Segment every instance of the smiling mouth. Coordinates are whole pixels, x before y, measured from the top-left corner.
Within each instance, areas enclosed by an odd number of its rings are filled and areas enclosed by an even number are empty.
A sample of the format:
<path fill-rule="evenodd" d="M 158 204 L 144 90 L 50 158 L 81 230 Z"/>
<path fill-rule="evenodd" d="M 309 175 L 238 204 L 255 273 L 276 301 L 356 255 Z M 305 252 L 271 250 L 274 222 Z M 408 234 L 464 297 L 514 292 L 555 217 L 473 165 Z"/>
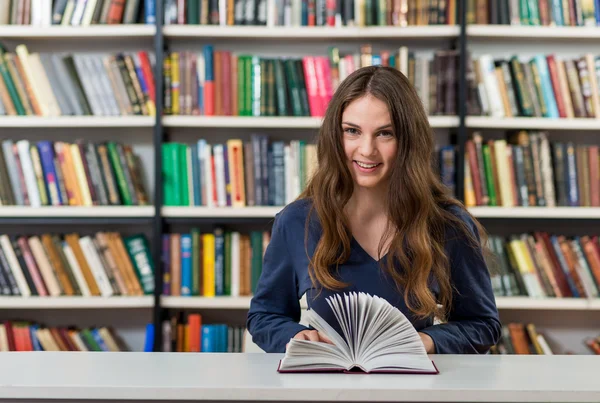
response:
<path fill-rule="evenodd" d="M 380 163 L 365 163 L 358 161 L 354 160 L 354 161 L 359 167 L 367 169 L 372 169 L 382 164 Z"/>

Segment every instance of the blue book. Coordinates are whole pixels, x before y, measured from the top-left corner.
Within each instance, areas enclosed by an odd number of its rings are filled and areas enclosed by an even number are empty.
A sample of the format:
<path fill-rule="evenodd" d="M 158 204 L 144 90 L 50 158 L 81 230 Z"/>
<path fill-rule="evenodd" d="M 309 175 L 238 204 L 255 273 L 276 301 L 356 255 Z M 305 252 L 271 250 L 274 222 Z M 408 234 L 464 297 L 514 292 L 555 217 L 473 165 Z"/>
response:
<path fill-rule="evenodd" d="M 150 323 L 146 325 L 146 331 L 145 335 L 144 352 L 152 352 L 153 350 L 154 336 L 154 324 Z"/>
<path fill-rule="evenodd" d="M 224 174 L 226 190 L 226 206 L 232 206 L 231 193 L 231 182 L 229 168 L 229 164 L 228 149 L 227 144 L 224 144 L 223 147 Z"/>
<path fill-rule="evenodd" d="M 154 25 L 156 24 L 156 5 L 155 0 L 144 0 L 144 18 L 145 24 Z"/>
<path fill-rule="evenodd" d="M 191 234 L 182 234 L 181 237 L 181 296 L 192 296 L 192 239 Z"/>
<path fill-rule="evenodd" d="M 555 22 L 557 26 L 563 26 L 565 25 L 563 15 L 562 4 L 561 0 L 551 0 L 552 2 L 552 17 Z"/>
<path fill-rule="evenodd" d="M 90 330 L 90 331 L 95 341 L 101 349 L 103 351 L 110 351 L 104 340 L 99 333 L 99 331 L 96 327 Z"/>
<path fill-rule="evenodd" d="M 54 152 L 52 144 L 50 141 L 39 141 L 37 146 L 40 157 L 43 173 L 43 180 L 47 195 L 48 193 L 49 203 L 52 205 L 56 203 L 60 205 L 65 204 L 62 199 L 55 167 L 54 162 Z"/>
<path fill-rule="evenodd" d="M 556 255 L 559 261 L 560 266 L 564 273 L 569 287 L 572 293 L 573 297 L 577 298 L 580 297 L 573 279 L 570 275 L 568 266 L 559 244 L 558 239 L 556 235 L 551 235 L 550 240 L 554 249 Z"/>
<path fill-rule="evenodd" d="M 224 295 L 224 257 L 225 253 L 224 249 L 224 232 L 222 228 L 217 227 L 214 231 L 215 239 L 215 295 L 220 296 Z"/>
<path fill-rule="evenodd" d="M 30 334 L 34 351 L 44 351 L 44 350 L 36 335 L 37 330 L 39 329 L 39 325 L 35 324 L 29 326 Z"/>
<path fill-rule="evenodd" d="M 215 352 L 213 351 L 214 341 L 214 330 L 213 332 L 214 325 L 204 325 L 203 323 L 202 328 L 202 341 L 201 352 Z"/>
<path fill-rule="evenodd" d="M 540 83 L 543 96 L 547 111 L 545 117 L 554 118 L 559 118 L 559 115 L 556 100 L 551 81 L 550 74 L 548 68 L 547 61 L 544 55 L 536 55 L 534 58 L 536 66 L 537 66 L 540 78 Z"/>

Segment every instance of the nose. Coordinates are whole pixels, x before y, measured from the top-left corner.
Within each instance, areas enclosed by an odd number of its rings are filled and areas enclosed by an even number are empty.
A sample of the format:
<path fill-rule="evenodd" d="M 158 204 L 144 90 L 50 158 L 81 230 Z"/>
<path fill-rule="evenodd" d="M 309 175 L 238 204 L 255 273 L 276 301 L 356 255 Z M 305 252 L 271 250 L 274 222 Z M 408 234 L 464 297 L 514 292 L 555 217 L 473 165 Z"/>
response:
<path fill-rule="evenodd" d="M 360 139 L 359 151 L 362 156 L 368 157 L 373 155 L 376 149 L 375 142 L 375 136 L 366 135 L 362 135 Z"/>

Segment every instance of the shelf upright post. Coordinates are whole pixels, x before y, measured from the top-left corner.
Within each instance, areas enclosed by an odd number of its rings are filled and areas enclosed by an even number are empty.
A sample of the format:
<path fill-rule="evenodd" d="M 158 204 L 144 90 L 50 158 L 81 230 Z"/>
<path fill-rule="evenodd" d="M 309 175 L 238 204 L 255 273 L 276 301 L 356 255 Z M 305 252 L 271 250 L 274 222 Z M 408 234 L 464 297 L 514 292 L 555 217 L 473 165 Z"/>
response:
<path fill-rule="evenodd" d="M 460 31 L 458 39 L 459 43 L 459 59 L 458 82 L 458 108 L 459 122 L 456 149 L 456 172 L 455 176 L 456 186 L 456 198 L 464 203 L 464 164 L 465 146 L 468 136 L 467 129 L 465 123 L 467 112 L 467 91 L 466 68 L 467 56 L 466 13 L 466 0 L 460 0 L 457 2 L 458 8 L 458 19 L 460 23 Z"/>
<path fill-rule="evenodd" d="M 165 50 L 164 45 L 162 28 L 163 24 L 163 1 L 160 0 L 155 2 L 155 22 L 156 30 L 154 38 L 154 49 L 156 62 L 154 68 L 156 113 L 153 136 L 154 156 L 154 205 L 155 209 L 153 225 L 152 259 L 154 263 L 154 293 L 153 316 L 154 331 L 153 350 L 156 352 L 161 351 L 162 341 L 162 328 L 161 326 L 163 313 L 160 303 L 160 298 L 162 291 L 162 265 L 161 261 L 162 245 L 163 219 L 162 215 L 163 193 L 162 162 L 162 157 L 163 129 L 162 122 L 163 100 L 163 62 Z"/>

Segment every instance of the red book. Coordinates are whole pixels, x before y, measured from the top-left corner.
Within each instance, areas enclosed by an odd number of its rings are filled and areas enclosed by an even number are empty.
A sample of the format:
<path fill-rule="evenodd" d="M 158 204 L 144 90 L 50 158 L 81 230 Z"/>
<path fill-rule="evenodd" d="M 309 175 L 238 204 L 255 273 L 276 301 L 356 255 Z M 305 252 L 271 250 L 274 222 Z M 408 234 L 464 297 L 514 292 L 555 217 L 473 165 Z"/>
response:
<path fill-rule="evenodd" d="M 125 4 L 125 0 L 112 0 L 109 10 L 107 18 L 107 24 L 120 24 L 122 21 L 124 12 Z"/>
<path fill-rule="evenodd" d="M 156 102 L 155 95 L 155 87 L 152 68 L 151 64 L 149 60 L 148 55 L 146 51 L 139 51 L 138 56 L 140 60 L 141 67 L 145 82 L 148 89 L 149 94 L 153 102 Z"/>

